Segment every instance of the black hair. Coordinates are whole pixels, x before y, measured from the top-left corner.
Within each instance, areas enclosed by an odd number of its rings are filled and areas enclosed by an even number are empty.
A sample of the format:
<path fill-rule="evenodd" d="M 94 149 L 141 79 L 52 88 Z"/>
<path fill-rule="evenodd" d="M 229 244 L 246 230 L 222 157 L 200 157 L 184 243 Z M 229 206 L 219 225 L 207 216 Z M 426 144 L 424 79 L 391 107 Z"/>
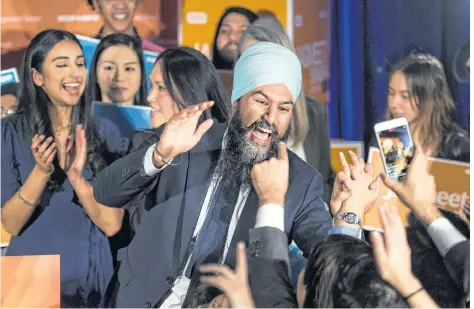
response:
<path fill-rule="evenodd" d="M 8 95 L 12 95 L 16 97 L 20 87 L 20 83 L 13 82 L 15 83 L 9 83 L 1 86 L 0 90 L 1 96 Z"/>
<path fill-rule="evenodd" d="M 442 257 L 428 233 L 424 225 L 411 213 L 408 218 L 407 237 L 412 253 L 411 257 L 413 273 L 433 299 L 441 308 L 452 308 L 465 306 L 464 292 L 454 281 L 450 275 Z M 443 214 L 465 237 L 469 239 L 469 227 L 461 218 L 452 212 L 441 210 Z"/>
<path fill-rule="evenodd" d="M 212 55 L 213 59 L 212 61 L 214 65 L 217 69 L 228 70 L 233 70 L 233 63 L 226 60 L 220 55 L 217 49 L 217 38 L 224 19 L 228 14 L 235 13 L 243 15 L 247 18 L 250 24 L 251 24 L 258 19 L 258 15 L 247 9 L 243 7 L 233 6 L 235 7 L 228 7 L 224 12 L 219 20 L 214 37 L 214 39 L 212 51 Z"/>
<path fill-rule="evenodd" d="M 177 104 L 180 109 L 196 104 L 208 101 L 215 101 L 214 105 L 203 114 L 203 120 L 212 118 L 220 122 L 225 122 L 229 119 L 230 111 L 230 99 L 224 88 L 221 80 L 216 70 L 208 58 L 198 51 L 192 48 L 186 47 L 170 48 L 160 54 L 156 60 L 155 65 L 161 60 L 161 69 L 163 76 L 163 81 L 171 97 Z"/>
<path fill-rule="evenodd" d="M 114 46 L 126 46 L 132 49 L 137 55 L 141 72 L 141 80 L 140 87 L 134 99 L 134 105 L 146 105 L 147 90 L 146 79 L 146 73 L 143 52 L 140 39 L 121 33 L 114 33 L 103 38 L 98 45 L 95 51 L 89 71 L 89 76 L 88 99 L 92 101 L 101 101 L 102 99 L 100 88 L 97 79 L 97 67 L 99 59 L 103 52 L 108 48 Z"/>
<path fill-rule="evenodd" d="M 32 69 L 36 69 L 38 72 L 43 73 L 43 64 L 48 54 L 55 45 L 66 40 L 74 42 L 82 49 L 81 45 L 77 39 L 72 33 L 61 30 L 45 30 L 36 35 L 31 41 L 25 53 L 22 64 L 20 80 L 22 81 L 22 85 L 19 90 L 17 99 L 18 103 L 17 115 L 25 125 L 23 126 L 25 129 L 23 133 L 26 138 L 31 139 L 34 134 L 45 135 L 46 137 L 54 136 L 53 132 L 52 123 L 49 114 L 48 109 L 51 102 L 48 96 L 41 87 L 35 85 L 32 75 Z M 72 107 L 71 124 L 71 130 L 70 134 L 75 138 L 75 128 L 77 124 L 82 124 L 86 132 L 87 144 L 87 160 L 86 164 L 92 171 L 94 176 L 107 165 L 109 159 L 108 152 L 105 142 L 99 138 L 97 129 L 95 123 L 91 121 L 91 113 L 90 102 L 88 102 L 83 94 L 76 105 Z M 55 170 L 48 183 L 47 190 L 54 191 L 58 189 L 66 177 L 64 172 L 59 168 L 59 164 L 57 158 L 54 160 Z"/>
<path fill-rule="evenodd" d="M 378 272 L 372 249 L 369 244 L 356 238 L 344 235 L 332 235 L 315 247 L 312 251 L 308 260 L 304 277 L 304 282 L 307 291 L 304 303 L 305 308 L 379 308 L 387 307 L 404 308 L 408 306 L 402 295 L 388 283 L 381 278 Z"/>

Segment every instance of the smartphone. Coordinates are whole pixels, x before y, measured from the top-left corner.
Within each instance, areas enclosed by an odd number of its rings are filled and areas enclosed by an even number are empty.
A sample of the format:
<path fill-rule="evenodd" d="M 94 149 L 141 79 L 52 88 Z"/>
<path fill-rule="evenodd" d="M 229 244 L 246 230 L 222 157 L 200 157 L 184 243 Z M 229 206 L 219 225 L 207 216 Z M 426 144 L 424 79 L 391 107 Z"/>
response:
<path fill-rule="evenodd" d="M 390 178 L 395 181 L 400 181 L 405 178 L 415 150 L 409 126 L 408 120 L 405 118 L 398 118 L 378 123 L 374 127 L 374 128 L 379 148 L 381 153 L 386 174 Z"/>

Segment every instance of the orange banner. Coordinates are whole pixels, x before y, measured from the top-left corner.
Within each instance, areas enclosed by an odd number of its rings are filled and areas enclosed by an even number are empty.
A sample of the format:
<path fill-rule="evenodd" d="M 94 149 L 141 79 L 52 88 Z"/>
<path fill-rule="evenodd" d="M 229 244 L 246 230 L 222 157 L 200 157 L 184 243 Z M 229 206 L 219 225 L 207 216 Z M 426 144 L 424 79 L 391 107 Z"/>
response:
<path fill-rule="evenodd" d="M 244 7 L 262 16 L 270 14 L 276 17 L 281 23 L 294 43 L 299 58 L 303 67 L 303 87 L 306 94 L 324 102 L 328 101 L 329 51 L 329 36 L 328 1 L 300 0 L 223 0 L 212 2 L 204 2 L 200 0 L 182 0 L 181 15 L 181 27 L 179 41 L 180 45 L 192 47 L 200 51 L 211 59 L 215 33 L 218 22 L 226 8 L 233 6 L 239 6 Z"/>
<path fill-rule="evenodd" d="M 294 44 L 299 58 L 303 67 L 303 84 L 306 94 L 322 102 L 328 102 L 329 55 L 329 19 L 328 8 L 329 4 L 327 0 L 323 1 L 305 0 L 294 0 L 294 21 L 293 25 L 294 29 Z"/>
<path fill-rule="evenodd" d="M 275 15 L 285 28 L 287 27 L 287 0 L 226 0 L 212 1 L 190 0 L 182 0 L 181 19 L 181 28 L 179 40 L 180 45 L 192 47 L 200 51 L 211 59 L 212 48 L 218 22 L 226 8 L 234 6 L 244 7 L 256 13 L 262 10 L 269 10 Z"/>
<path fill-rule="evenodd" d="M 101 14 L 91 8 L 86 0 L 50 0 L 46 1 L 30 0 L 16 0 L 12 1 L 2 1 L 1 6 L 2 40 L 1 44 L 2 62 L 2 68 L 18 67 L 24 50 L 35 35 L 44 29 L 62 29 L 77 34 L 92 37 L 96 36 L 103 24 Z M 134 17 L 133 24 L 142 38 L 160 45 L 177 46 L 177 0 L 140 0 Z M 16 51 L 21 55 L 14 55 Z"/>
<path fill-rule="evenodd" d="M 339 153 L 342 152 L 346 158 L 350 163 L 349 152 L 350 150 L 360 156 L 359 157 L 363 158 L 364 147 L 364 143 L 361 141 L 354 141 L 334 140 L 330 140 L 330 163 L 333 170 L 336 174 L 343 170 L 339 158 Z"/>
<path fill-rule="evenodd" d="M 41 256 L 11 256 L 1 257 L 1 293 L 0 306 L 3 308 L 60 308 L 60 255 L 43 255 Z"/>
<path fill-rule="evenodd" d="M 468 221 L 463 212 L 464 205 L 469 201 L 470 191 L 470 164 L 454 161 L 430 158 L 429 170 L 434 177 L 436 182 L 437 196 L 437 204 L 439 208 L 455 213 L 460 216 L 463 220 Z M 411 211 L 398 199 L 392 191 L 382 184 L 378 200 L 373 208 L 365 214 L 364 219 L 363 228 L 369 230 L 382 230 L 378 208 L 385 203 L 396 206 L 404 224 L 408 225 L 407 217 Z M 368 162 L 373 163 L 374 177 L 385 171 L 384 170 L 382 159 L 379 149 L 371 148 L 369 154 Z"/>

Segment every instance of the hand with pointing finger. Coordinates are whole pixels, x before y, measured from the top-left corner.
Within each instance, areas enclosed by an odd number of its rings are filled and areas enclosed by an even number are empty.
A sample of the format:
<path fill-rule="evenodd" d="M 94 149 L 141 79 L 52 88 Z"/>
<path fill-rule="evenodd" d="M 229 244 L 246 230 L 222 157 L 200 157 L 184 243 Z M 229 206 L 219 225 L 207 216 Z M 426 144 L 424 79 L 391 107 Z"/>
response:
<path fill-rule="evenodd" d="M 259 199 L 260 205 L 269 204 L 276 204 L 284 206 L 285 197 L 288 189 L 289 177 L 289 164 L 287 151 L 285 142 L 279 142 L 278 157 L 274 157 L 254 165 L 251 171 L 252 182 Z"/>
<path fill-rule="evenodd" d="M 209 130 L 213 123 L 213 119 L 209 119 L 203 122 L 198 126 L 198 122 L 200 117 L 205 110 L 212 107 L 214 103 L 212 100 L 185 108 L 171 118 L 166 124 L 162 134 L 154 152 L 153 161 L 156 167 L 161 167 L 164 163 L 168 162 L 173 158 L 180 154 L 188 151 L 194 147 L 200 140 L 205 133 Z"/>

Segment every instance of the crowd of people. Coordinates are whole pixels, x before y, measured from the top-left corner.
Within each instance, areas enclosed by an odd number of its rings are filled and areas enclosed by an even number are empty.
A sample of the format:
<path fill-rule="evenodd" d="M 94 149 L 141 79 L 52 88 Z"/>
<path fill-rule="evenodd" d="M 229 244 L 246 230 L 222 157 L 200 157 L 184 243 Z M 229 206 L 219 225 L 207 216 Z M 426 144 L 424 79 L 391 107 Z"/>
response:
<path fill-rule="evenodd" d="M 81 45 L 73 34 L 55 29 L 42 31 L 32 39 L 24 55 L 14 112 L 6 112 L 1 121 L 1 219 L 4 229 L 12 235 L 6 256 L 59 254 L 61 259 L 61 307 L 80 308 L 114 307 L 177 308 L 218 307 L 222 308 L 321 307 L 401 307 L 424 308 L 469 306 L 469 225 L 454 214 L 436 208 L 436 183 L 428 171 L 428 156 L 469 162 L 469 136 L 452 118 L 453 103 L 441 62 L 428 54 L 410 54 L 393 66 L 389 81 L 386 118 L 407 117 L 416 148 L 407 176 L 401 183 L 373 173 L 371 165 L 352 152 L 349 160 L 340 153 L 343 170 L 336 175 L 330 167 L 327 105 L 307 96 L 302 88 L 302 68 L 286 30 L 273 17 L 261 17 L 245 8 L 230 8 L 224 13 L 217 28 L 212 61 L 193 48 L 179 47 L 162 50 L 149 77 L 145 75 L 143 49 L 147 47 L 133 27 L 120 28 L 121 22 L 112 22 L 111 1 L 89 0 L 91 7 L 102 12 L 105 24 L 88 74 Z M 118 125 L 91 113 L 92 101 L 114 104 L 150 106 L 152 130 L 137 131 L 125 155 L 119 152 L 120 136 Z M 382 183 L 394 192 L 411 211 L 408 228 L 404 226 L 396 209 L 388 203 L 379 208 L 384 233 L 372 232 L 368 238 L 362 230 L 363 215 L 374 206 Z M 227 93 L 218 71 L 233 70 L 232 93 Z M 290 242 L 303 252 L 298 269 L 292 266 Z"/>

